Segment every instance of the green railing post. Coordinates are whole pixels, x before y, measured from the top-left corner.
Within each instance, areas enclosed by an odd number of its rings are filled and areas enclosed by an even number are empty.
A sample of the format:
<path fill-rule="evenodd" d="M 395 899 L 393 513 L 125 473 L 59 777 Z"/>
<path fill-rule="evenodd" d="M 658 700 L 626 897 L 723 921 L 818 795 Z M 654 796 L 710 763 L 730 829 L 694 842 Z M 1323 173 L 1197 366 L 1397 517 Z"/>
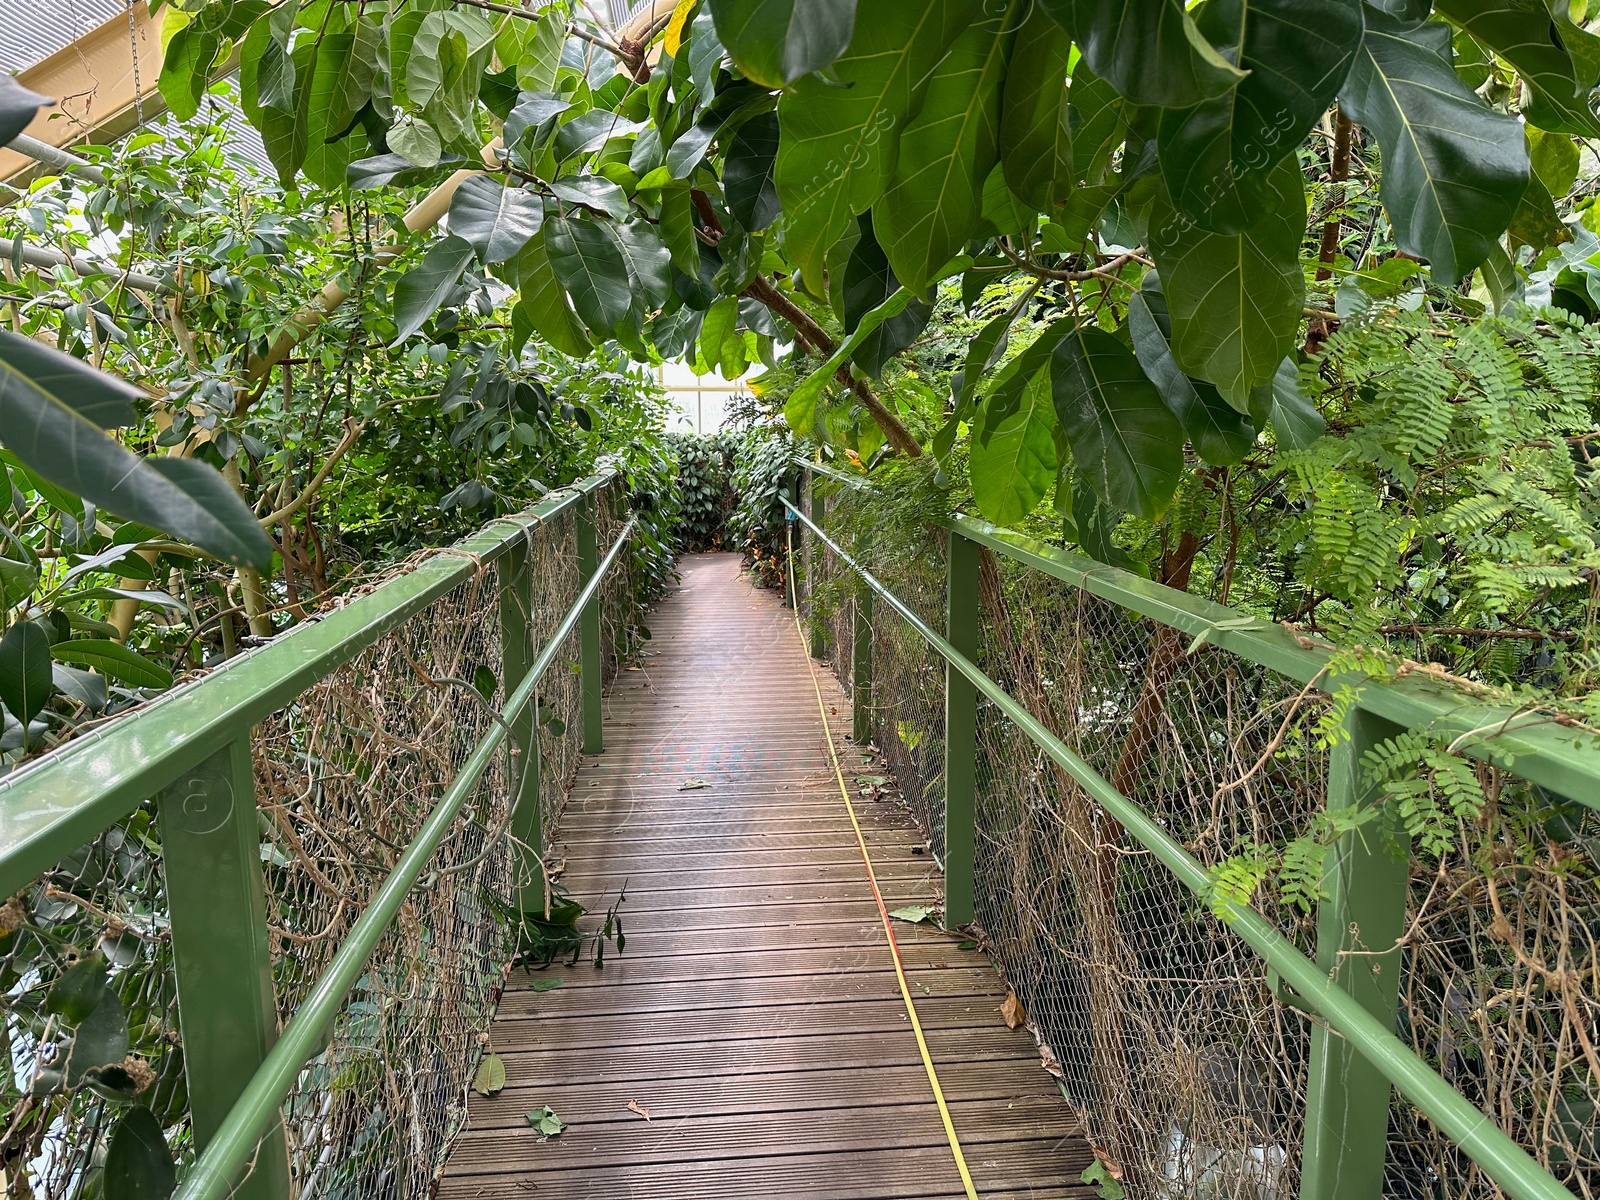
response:
<path fill-rule="evenodd" d="M 1325 895 L 1318 914 L 1316 965 L 1387 1028 L 1395 1026 L 1402 955 L 1397 943 L 1404 933 L 1409 872 L 1409 847 L 1395 845 L 1374 823 L 1342 836 L 1328 851 L 1323 876 Z M 1313 1027 L 1300 1193 L 1302 1200 L 1376 1200 L 1382 1193 L 1391 1087 L 1384 1075 L 1348 1041 L 1319 1023 Z M 1401 731 L 1398 727 L 1356 707 L 1349 713 L 1348 736 L 1330 755 L 1327 808 L 1332 809 L 1375 803 L 1374 789 L 1364 781 L 1360 759 L 1374 744 Z"/>
<path fill-rule="evenodd" d="M 946 785 L 944 830 L 945 924 L 949 929 L 967 925 L 974 919 L 975 891 L 974 877 L 977 690 L 973 683 L 947 661 L 945 691 L 945 763 Z M 952 530 L 948 538 L 947 572 L 946 639 L 960 653 L 975 661 L 978 656 L 980 546 Z"/>
<path fill-rule="evenodd" d="M 509 829 L 514 852 L 513 883 L 519 912 L 542 911 L 544 891 L 541 771 L 536 699 L 515 715 L 510 723 L 514 740 L 509 799 L 511 814 Z M 500 625 L 502 645 L 502 701 L 512 694 L 525 677 L 537 651 L 532 624 L 533 589 L 528 542 L 524 541 L 512 549 L 500 563 Z"/>
<path fill-rule="evenodd" d="M 584 753 L 597 754 L 603 751 L 603 673 L 601 627 L 603 599 L 601 592 L 597 591 L 584 609 L 580 621 L 580 655 Z M 592 494 L 577 508 L 577 555 L 581 582 L 586 583 L 593 578 L 598 566 L 597 533 L 597 506 L 601 502 L 597 494 Z"/>
<path fill-rule="evenodd" d="M 859 746 L 870 742 L 872 737 L 871 714 L 873 683 L 873 614 L 874 597 L 871 589 L 858 581 L 855 598 L 853 619 L 852 708 L 852 737 Z"/>
<path fill-rule="evenodd" d="M 785 533 L 787 549 L 787 557 L 785 573 L 785 606 L 795 610 L 798 604 L 798 592 L 796 562 L 800 539 L 799 529 L 793 517 L 785 511 Z M 799 509 L 801 501 L 800 471 L 795 469 L 784 486 L 784 496 L 795 509 Z"/>
<path fill-rule="evenodd" d="M 158 807 L 185 1067 L 195 1145 L 203 1152 L 266 1057 L 277 1036 L 278 1028 L 260 852 L 260 835 L 248 730 L 244 728 L 225 746 L 160 793 Z M 281 1200 L 289 1195 L 290 1182 L 285 1134 L 279 1120 L 262 1139 L 253 1170 L 233 1194 L 245 1200 Z"/>
<path fill-rule="evenodd" d="M 805 595 L 807 599 L 811 657 L 821 659 L 827 657 L 828 651 L 825 624 L 815 602 L 820 568 L 821 547 L 808 540 L 804 543 L 806 572 Z M 826 497 L 818 490 L 816 477 L 811 476 L 806 489 L 809 517 L 819 527 L 825 527 Z"/>

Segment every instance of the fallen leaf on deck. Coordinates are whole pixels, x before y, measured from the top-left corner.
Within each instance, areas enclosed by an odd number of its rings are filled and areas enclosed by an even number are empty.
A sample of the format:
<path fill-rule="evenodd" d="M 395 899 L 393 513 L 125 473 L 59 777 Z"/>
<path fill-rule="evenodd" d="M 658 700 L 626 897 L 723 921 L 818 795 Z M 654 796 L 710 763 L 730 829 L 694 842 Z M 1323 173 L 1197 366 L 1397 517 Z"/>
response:
<path fill-rule="evenodd" d="M 1026 1012 L 1022 1003 L 1014 992 L 1008 992 L 1007 996 L 1001 1007 L 1001 1015 L 1008 1028 L 1014 1030 L 1019 1028 L 1026 1022 Z"/>
<path fill-rule="evenodd" d="M 1090 1144 L 1096 1158 L 1103 1166 L 1106 1174 L 1113 1179 L 1120 1181 L 1124 1178 L 1123 1169 L 1119 1161 L 1110 1156 L 1108 1152 L 1099 1147 Z"/>
<path fill-rule="evenodd" d="M 934 910 L 931 907 L 916 905 L 903 907 L 889 912 L 891 918 L 915 924 L 927 921 Z"/>
<path fill-rule="evenodd" d="M 559 1135 L 567 1127 L 556 1114 L 553 1109 L 548 1106 L 530 1111 L 526 1115 L 527 1123 L 543 1136 L 552 1137 Z"/>
<path fill-rule="evenodd" d="M 530 986 L 533 992 L 547 992 L 560 987 L 564 984 L 565 980 L 559 977 L 544 979 L 538 979 L 533 981 Z"/>
<path fill-rule="evenodd" d="M 647 1121 L 651 1121 L 651 1113 L 648 1108 L 640 1105 L 635 1098 L 630 1100 L 627 1106 L 628 1110 L 644 1117 Z"/>
<path fill-rule="evenodd" d="M 1040 1042 L 1038 1047 L 1040 1055 L 1041 1068 L 1058 1079 L 1064 1079 L 1064 1071 L 1056 1055 L 1047 1043 Z"/>
<path fill-rule="evenodd" d="M 703 779 L 696 777 L 687 779 L 678 790 L 696 790 L 708 787 L 707 782 Z"/>
<path fill-rule="evenodd" d="M 473 1089 L 480 1094 L 486 1096 L 494 1096 L 504 1089 L 506 1082 L 506 1073 L 503 1059 L 497 1054 L 489 1054 L 481 1060 L 473 1082 Z"/>

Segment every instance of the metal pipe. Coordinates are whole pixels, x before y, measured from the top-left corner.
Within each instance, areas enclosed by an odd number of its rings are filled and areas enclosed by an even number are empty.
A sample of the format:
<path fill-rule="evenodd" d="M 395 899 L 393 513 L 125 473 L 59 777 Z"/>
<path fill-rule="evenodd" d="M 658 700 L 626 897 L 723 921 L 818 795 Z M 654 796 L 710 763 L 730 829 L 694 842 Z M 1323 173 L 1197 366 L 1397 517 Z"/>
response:
<path fill-rule="evenodd" d="M 70 152 L 24 134 L 20 134 L 3 147 L 43 163 L 80 176 L 97 184 L 105 184 L 110 181 L 104 171 L 87 160 Z"/>
<path fill-rule="evenodd" d="M 308 998 L 301 1004 L 218 1131 L 174 1195 L 174 1200 L 220 1200 L 230 1194 L 235 1176 L 255 1151 L 256 1144 L 275 1116 L 306 1062 L 321 1048 L 325 1033 L 376 947 L 510 729 L 510 724 L 529 700 L 543 674 L 555 660 L 589 602 L 594 597 L 639 519 L 635 515 L 625 524 L 613 546 L 503 708 L 500 719 L 481 738 L 453 782 L 350 931 Z"/>
<path fill-rule="evenodd" d="M 1392 1032 L 1338 987 L 1255 909 L 1226 902 L 1224 923 L 1267 963 L 1304 1000 L 1495 1181 L 1515 1200 L 1571 1200 L 1575 1198 L 1487 1116 L 1459 1094 Z M 1021 704 L 934 630 L 814 524 L 785 496 L 784 505 L 838 555 L 923 638 L 1000 709 L 1190 890 L 1203 897 L 1209 893 L 1210 875 L 1164 828 L 1068 747 Z"/>
<path fill-rule="evenodd" d="M 162 293 L 174 291 L 173 285 L 156 277 L 134 272 L 124 273 L 120 268 L 106 260 L 68 254 L 53 249 L 29 245 L 24 242 L 20 251 L 21 261 L 31 266 L 47 269 L 62 265 L 69 266 L 80 276 L 105 275 L 121 278 L 126 285 L 139 291 Z M 10 259 L 18 253 L 17 244 L 20 239 L 0 239 L 0 259 Z"/>

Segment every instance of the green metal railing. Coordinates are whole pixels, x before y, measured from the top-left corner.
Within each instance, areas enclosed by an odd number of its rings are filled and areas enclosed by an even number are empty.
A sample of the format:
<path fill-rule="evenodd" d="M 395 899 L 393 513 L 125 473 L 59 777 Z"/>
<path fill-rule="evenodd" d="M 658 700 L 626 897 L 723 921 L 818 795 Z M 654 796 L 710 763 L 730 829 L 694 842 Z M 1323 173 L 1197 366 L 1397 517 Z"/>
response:
<path fill-rule="evenodd" d="M 319 620 L 306 623 L 0 782 L 0 895 L 15 893 L 156 796 L 195 1160 L 178 1185 L 183 1200 L 231 1196 L 276 1200 L 291 1194 L 290 1171 L 280 1108 L 307 1062 L 319 1052 L 346 997 L 503 744 L 511 741 L 509 836 L 519 863 L 516 901 L 527 912 L 543 906 L 538 720 L 531 700 L 570 636 L 578 634 L 584 750 L 601 749 L 602 587 L 638 520 L 628 517 L 602 558 L 597 551 L 598 510 L 617 474 L 608 470 L 551 494 L 528 513 L 500 520 Z M 383 880 L 303 1002 L 280 1032 L 269 944 L 251 729 L 492 564 L 498 569 L 503 704 Z M 542 647 L 530 645 L 535 585 L 526 561 L 535 531 L 561 517 L 574 518 L 581 589 Z"/>
<path fill-rule="evenodd" d="M 1348 684 L 1359 686 L 1346 737 L 1331 753 L 1328 808 L 1372 802 L 1358 766 L 1364 753 L 1397 728 L 1416 728 L 1461 741 L 1465 751 L 1590 807 L 1600 807 L 1600 751 L 1545 714 L 1511 711 L 1415 675 L 1388 682 L 1328 675 L 1330 654 L 1279 626 L 973 518 L 957 515 L 947 525 L 945 630 L 937 630 L 826 531 L 819 489 L 800 483 L 806 473 L 870 498 L 878 496 L 863 479 L 797 459 L 797 482 L 783 498 L 791 524 L 790 603 L 815 589 L 814 551 L 824 548 L 854 575 L 852 628 L 835 652 L 849 654 L 839 673 L 852 683 L 855 739 L 866 740 L 874 709 L 895 704 L 873 677 L 873 603 L 891 608 L 945 664 L 943 826 L 947 926 L 967 926 L 974 918 L 977 777 L 974 768 L 980 696 L 1018 729 L 1195 897 L 1213 901 L 1210 873 L 1160 821 L 1118 789 L 979 666 L 980 554 L 986 550 L 1117 606 L 1329 694 Z M 1382 1194 L 1391 1086 L 1443 1132 L 1508 1195 L 1520 1200 L 1572 1200 L 1572 1193 L 1395 1034 L 1399 970 L 1377 971 L 1362 954 L 1399 944 L 1404 931 L 1409 863 L 1372 839 L 1346 833 L 1326 856 L 1315 962 L 1254 908 L 1228 901 L 1218 905 L 1224 923 L 1293 994 L 1284 1000 L 1313 1016 L 1300 1177 L 1301 1200 L 1369 1200 Z M 807 542 L 807 569 L 793 561 L 796 540 Z M 813 652 L 826 649 L 813 613 Z M 1097 1022 L 1099 1015 L 1080 1012 L 1079 1021 Z"/>

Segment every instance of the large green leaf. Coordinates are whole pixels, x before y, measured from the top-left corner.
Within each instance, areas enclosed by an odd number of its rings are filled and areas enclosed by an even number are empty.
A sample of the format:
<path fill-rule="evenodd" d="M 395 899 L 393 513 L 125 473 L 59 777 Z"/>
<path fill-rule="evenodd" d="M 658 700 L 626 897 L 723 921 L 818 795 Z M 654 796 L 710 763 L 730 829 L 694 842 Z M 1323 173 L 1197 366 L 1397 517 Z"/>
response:
<path fill-rule="evenodd" d="M 1122 142 L 1126 133 L 1128 105 L 1110 84 L 1096 75 L 1081 60 L 1074 68 L 1068 94 L 1067 114 L 1070 131 L 1074 180 L 1091 185 L 1103 183 L 1116 149 Z"/>
<path fill-rule="evenodd" d="M 982 209 L 983 186 L 998 157 L 999 120 L 1006 62 L 1023 0 L 1009 0 L 1003 6 L 997 3 L 990 18 L 972 23 L 956 38 L 943 60 L 933 70 L 921 109 L 901 132 L 898 158 L 887 188 L 874 208 L 876 232 L 895 274 L 908 287 L 920 291 L 935 278 L 935 272 L 959 252 L 975 231 Z"/>
<path fill-rule="evenodd" d="M 473 175 L 461 183 L 451 199 L 448 224 L 450 232 L 468 242 L 485 263 L 499 263 L 512 258 L 541 227 L 544 217 L 543 200 L 538 194 L 520 187 L 508 188 L 488 175 Z"/>
<path fill-rule="evenodd" d="M 665 304 L 671 292 L 671 255 L 653 224 L 642 218 L 637 218 L 617 227 L 617 239 L 628 267 L 630 282 L 634 292 L 635 308 L 641 317 Z"/>
<path fill-rule="evenodd" d="M 1032 381 L 1050 362 L 1056 346 L 1062 338 L 1072 331 L 1072 321 L 1063 319 L 1056 322 L 1038 335 L 1033 342 L 1000 368 L 990 380 L 982 398 L 982 411 L 976 423 L 977 436 L 982 438 L 1017 411 L 1027 388 Z"/>
<path fill-rule="evenodd" d="M 341 134 L 350 127 L 358 110 L 370 100 L 380 34 L 375 23 L 363 17 L 349 32 L 325 35 L 322 39 L 312 83 L 311 104 L 329 135 Z"/>
<path fill-rule="evenodd" d="M 317 49 L 313 39 L 304 39 L 295 46 L 291 56 L 294 75 L 292 110 L 288 111 L 275 107 L 262 107 L 252 112 L 246 104 L 246 111 L 261 133 L 264 146 L 283 186 L 289 187 L 304 163 L 309 145 L 311 83 L 315 68 Z"/>
<path fill-rule="evenodd" d="M 13 716 L 25 725 L 42 710 L 54 688 L 50 656 L 50 636 L 40 621 L 22 620 L 13 624 L 0 639 L 0 699 Z"/>
<path fill-rule="evenodd" d="M 730 213 L 746 230 L 757 231 L 765 229 L 778 215 L 780 206 L 773 180 L 775 158 L 780 142 L 780 127 L 776 112 L 762 112 L 744 122 L 733 136 L 724 159 L 723 174 L 724 197 Z"/>
<path fill-rule="evenodd" d="M 1201 32 L 1251 73 L 1232 90 L 1192 108 L 1164 110 L 1159 125 L 1159 159 L 1170 196 L 1178 210 L 1206 227 L 1222 232 L 1237 232 L 1248 224 L 1253 213 L 1271 198 L 1264 195 L 1271 166 L 1294 151 L 1327 109 L 1345 79 L 1361 45 L 1364 30 L 1360 0 L 1209 0 L 1196 18 Z"/>
<path fill-rule="evenodd" d="M 452 234 L 431 246 L 420 263 L 403 276 L 394 290 L 394 316 L 398 328 L 393 345 L 397 345 L 419 330 L 448 297 L 475 256 L 474 247 L 464 239 Z"/>
<path fill-rule="evenodd" d="M 1383 164 L 1380 194 L 1402 250 L 1431 263 L 1436 281 L 1450 285 L 1486 258 L 1509 221 L 1530 175 L 1522 124 L 1514 117 L 1492 110 L 1460 81 L 1451 64 L 1450 27 L 1435 21 L 1408 30 L 1386 16 L 1370 11 L 1362 50 L 1340 95 L 1340 104 L 1351 117 L 1378 135 Z"/>
<path fill-rule="evenodd" d="M 552 6 L 543 13 L 535 24 L 535 29 L 525 42 L 522 54 L 516 65 L 517 82 L 520 89 L 526 92 L 552 92 L 554 88 L 566 34 L 566 13 L 559 6 Z"/>
<path fill-rule="evenodd" d="M 929 77 L 951 42 L 977 13 L 977 0 L 930 0 L 926 3 L 906 3 L 902 0 L 860 0 L 856 32 L 846 55 L 834 64 L 833 72 L 844 86 L 811 75 L 798 81 L 780 97 L 778 112 L 782 134 L 773 170 L 784 218 L 784 248 L 799 266 L 808 289 L 819 294 L 826 252 L 845 234 L 853 216 L 862 213 L 879 198 L 895 165 L 901 128 L 920 102 Z"/>
<path fill-rule="evenodd" d="M 913 297 L 909 289 L 901 288 L 876 308 L 864 315 L 854 330 L 837 346 L 830 358 L 804 378 L 791 392 L 783 410 L 790 427 L 802 436 L 809 436 L 815 429 L 817 405 L 825 389 L 838 370 L 846 364 L 862 343 L 884 322 L 899 314 Z"/>
<path fill-rule="evenodd" d="M 267 567 L 273 548 L 247 506 L 215 470 L 194 459 L 170 457 L 140 458 L 101 432 L 101 427 L 125 424 L 132 418 L 129 403 L 140 394 L 134 388 L 33 340 L 0 332 L 0 424 L 6 445 L 36 475 L 113 513 L 191 541 L 226 562 Z"/>
<path fill-rule="evenodd" d="M 1256 431 L 1248 419 L 1225 402 L 1212 384 L 1187 377 L 1172 358 L 1169 344 L 1170 322 L 1156 272 L 1148 272 L 1139 292 L 1129 300 L 1127 324 L 1139 363 L 1182 425 L 1199 457 L 1215 465 L 1237 464 L 1255 443 Z"/>
<path fill-rule="evenodd" d="M 106 1156 L 102 1180 L 106 1200 L 166 1200 L 176 1187 L 175 1163 L 159 1121 L 149 1108 L 140 1105 L 129 1109 L 120 1117 L 112 1133 Z"/>
<path fill-rule="evenodd" d="M 860 217 L 860 232 L 845 269 L 842 294 L 845 331 L 852 331 L 867 313 L 876 308 L 897 291 L 900 285 L 873 233 L 870 214 Z M 925 328 L 933 309 L 927 301 L 913 298 L 902 311 L 885 321 L 861 342 L 852 359 L 868 376 L 878 377 L 889 359 L 910 345 Z"/>
<path fill-rule="evenodd" d="M 74 639 L 57 642 L 49 647 L 49 655 L 60 661 L 91 668 L 110 678 L 135 687 L 169 688 L 174 679 L 168 670 L 121 643 L 103 639 Z"/>
<path fill-rule="evenodd" d="M 768 87 L 779 88 L 829 66 L 847 50 L 856 17 L 856 0 L 710 0 L 717 35 L 737 66 L 746 76 Z"/>
<path fill-rule="evenodd" d="M 1281 161 L 1268 177 L 1263 203 L 1253 221 L 1239 233 L 1221 234 L 1202 229 L 1175 211 L 1164 195 L 1158 201 L 1150 221 L 1150 238 L 1171 313 L 1173 358 L 1184 372 L 1215 384 L 1229 404 L 1241 412 L 1248 410 L 1249 390 L 1267 381 L 1294 344 L 1303 308 L 1304 284 L 1298 256 L 1306 219 L 1306 203 L 1298 164 L 1293 157 Z"/>
<path fill-rule="evenodd" d="M 8 144 L 29 125 L 40 107 L 54 104 L 51 99 L 36 94 L 25 88 L 10 74 L 0 73 L 0 145 Z"/>
<path fill-rule="evenodd" d="M 1193 105 L 1229 90 L 1244 76 L 1201 35 L 1182 0 L 1039 0 L 1045 11 L 1073 36 L 1090 68 L 1134 104 L 1179 107 Z"/>
<path fill-rule="evenodd" d="M 377 35 L 372 21 L 363 19 L 350 31 L 324 36 L 320 41 L 310 79 L 306 125 L 306 153 L 301 168 L 305 175 L 319 186 L 334 191 L 343 185 L 349 164 L 368 155 L 371 146 L 364 130 L 354 123 L 355 111 L 346 109 L 348 101 L 359 98 L 364 105 L 370 94 Z"/>
<path fill-rule="evenodd" d="M 1080 328 L 1062 337 L 1052 353 L 1051 378 L 1057 418 L 1071 448 L 1080 477 L 1089 480 L 1099 496 L 1110 506 L 1151 520 L 1160 515 L 1171 499 L 1183 468 L 1184 430 L 1142 369 L 1134 353 L 1114 335 L 1096 328 Z"/>
<path fill-rule="evenodd" d="M 725 378 L 729 377 L 726 360 L 729 354 L 728 342 L 738 340 L 737 327 L 739 316 L 738 299 L 733 296 L 723 296 L 713 303 L 704 316 L 698 336 L 698 358 L 706 367 L 721 368 Z M 731 350 L 742 362 L 742 347 Z"/>
<path fill-rule="evenodd" d="M 548 219 L 545 226 L 546 246 L 556 277 L 567 291 L 580 318 L 595 334 L 607 335 L 628 316 L 633 300 L 626 261 L 614 230 L 609 223 L 558 214 Z"/>
<path fill-rule="evenodd" d="M 969 447 L 969 477 L 977 505 L 984 518 L 1005 526 L 1019 521 L 1036 507 L 1054 481 L 1059 464 L 1055 440 L 1056 414 L 1054 409 L 1050 372 L 1040 370 L 1026 386 L 1020 408 L 1005 419 L 984 438 L 973 437 Z"/>
<path fill-rule="evenodd" d="M 1005 179 L 1011 190 L 1039 212 L 1048 212 L 1065 197 L 1073 182 L 1073 161 L 1067 105 L 1067 77 L 1073 48 L 1067 33 L 1041 10 L 1034 8 L 1018 33 L 1005 78 L 999 146 Z"/>
<path fill-rule="evenodd" d="M 158 80 L 158 88 L 169 109 L 178 120 L 187 121 L 197 113 L 200 101 L 210 82 L 210 70 L 220 48 L 220 41 L 216 33 L 204 28 L 196 21 L 178 30 L 166 44 Z"/>
<path fill-rule="evenodd" d="M 542 230 L 523 247 L 515 262 L 520 298 L 513 310 L 513 322 L 526 321 L 528 327 L 555 349 L 576 358 L 583 358 L 592 350 L 592 345 L 550 263 L 545 242 L 545 234 Z"/>
<path fill-rule="evenodd" d="M 1272 380 L 1253 391 L 1251 399 L 1252 418 L 1259 428 L 1270 425 L 1279 444 L 1290 450 L 1306 449 L 1325 431 L 1325 421 L 1312 402 L 1299 388 L 1297 365 L 1292 358 L 1286 357 L 1275 372 Z"/>
<path fill-rule="evenodd" d="M 1588 95 L 1598 80 L 1591 74 L 1582 78 L 1566 40 L 1594 37 L 1566 23 L 1566 29 L 1559 28 L 1545 0 L 1436 0 L 1435 10 L 1512 64 L 1528 85 L 1530 96 L 1525 108 L 1530 121 L 1542 128 L 1582 136 L 1600 136 L 1600 122 L 1588 106 Z"/>

